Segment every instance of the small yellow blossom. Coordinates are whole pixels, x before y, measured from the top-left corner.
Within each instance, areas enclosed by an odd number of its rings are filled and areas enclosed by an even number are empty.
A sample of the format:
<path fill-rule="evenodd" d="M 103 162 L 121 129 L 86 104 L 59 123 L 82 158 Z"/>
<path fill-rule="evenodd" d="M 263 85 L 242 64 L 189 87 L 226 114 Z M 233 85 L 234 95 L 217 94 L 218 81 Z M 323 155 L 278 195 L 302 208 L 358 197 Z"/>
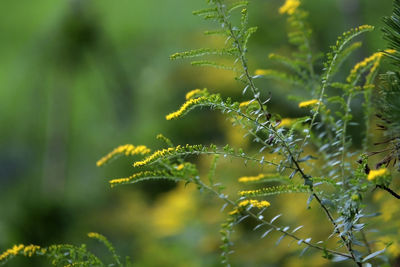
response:
<path fill-rule="evenodd" d="M 15 245 L 11 248 L 6 250 L 6 251 L 1 254 L 0 255 L 0 262 L 4 260 L 8 257 L 12 255 L 14 256 L 18 254 L 20 251 L 24 249 L 24 245 L 22 244 L 18 244 L 20 245 Z"/>
<path fill-rule="evenodd" d="M 184 164 L 179 164 L 181 165 L 176 166 L 176 170 L 180 171 L 181 170 L 184 168 Z"/>
<path fill-rule="evenodd" d="M 279 12 L 280 14 L 284 14 L 287 13 L 289 15 L 295 14 L 294 13 L 300 5 L 300 1 L 298 0 L 286 0 L 285 4 L 284 5 L 280 7 Z"/>
<path fill-rule="evenodd" d="M 359 195 L 357 194 L 353 194 L 351 197 L 352 200 L 355 201 L 359 200 Z"/>
<path fill-rule="evenodd" d="M 166 120 L 170 120 L 178 118 L 183 115 L 184 112 L 192 106 L 193 106 L 207 100 L 207 97 L 198 97 L 200 98 L 190 99 L 181 106 L 179 110 L 174 112 L 167 115 L 166 116 Z"/>
<path fill-rule="evenodd" d="M 371 170 L 368 175 L 367 179 L 370 181 L 371 181 L 377 178 L 378 177 L 384 176 L 384 175 L 388 174 L 389 171 L 385 168 L 377 170 Z"/>
<path fill-rule="evenodd" d="M 241 102 L 239 106 L 240 107 L 244 107 L 248 106 L 251 102 L 252 101 L 243 101 L 245 102 Z"/>
<path fill-rule="evenodd" d="M 241 207 L 245 207 L 249 205 L 253 205 L 252 206 L 260 209 L 265 207 L 269 207 L 270 205 L 270 203 L 269 202 L 264 200 L 260 201 L 256 200 L 243 200 L 238 204 L 240 208 Z"/>
<path fill-rule="evenodd" d="M 228 215 L 234 215 L 240 212 L 239 211 L 236 207 L 235 209 L 234 209 L 228 213 L 230 214 Z"/>
<path fill-rule="evenodd" d="M 119 146 L 105 156 L 98 160 L 96 164 L 98 167 L 103 165 L 110 160 L 110 159 L 119 154 L 125 154 L 126 156 L 130 156 L 139 154 L 144 155 L 150 153 L 150 148 L 149 150 L 146 146 L 140 145 L 141 146 L 136 146 L 129 144 L 125 144 L 127 145 L 123 145 Z"/>
<path fill-rule="evenodd" d="M 265 69 L 258 69 L 255 71 L 255 75 L 261 75 L 265 76 L 270 74 L 274 72 L 273 70 Z"/>
<path fill-rule="evenodd" d="M 313 99 L 311 100 L 300 102 L 298 106 L 300 107 L 298 108 L 301 108 L 314 105 L 320 103 L 320 101 L 316 99 Z"/>

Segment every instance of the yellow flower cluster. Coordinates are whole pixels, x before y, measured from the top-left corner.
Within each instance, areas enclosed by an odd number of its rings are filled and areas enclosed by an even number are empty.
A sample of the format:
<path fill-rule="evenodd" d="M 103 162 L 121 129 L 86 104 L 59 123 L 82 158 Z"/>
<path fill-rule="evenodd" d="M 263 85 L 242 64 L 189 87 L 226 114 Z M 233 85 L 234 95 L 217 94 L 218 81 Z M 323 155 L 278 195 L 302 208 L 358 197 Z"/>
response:
<path fill-rule="evenodd" d="M 166 120 L 169 120 L 176 119 L 183 115 L 184 112 L 189 108 L 206 100 L 207 100 L 207 97 L 198 97 L 200 98 L 190 99 L 181 106 L 179 110 L 174 112 L 167 115 L 166 116 Z"/>
<path fill-rule="evenodd" d="M 14 245 L 12 248 L 8 249 L 0 255 L 0 262 L 4 260 L 8 257 L 12 255 L 17 255 L 24 247 L 24 245 L 22 244 L 18 245 Z"/>
<path fill-rule="evenodd" d="M 251 195 L 256 194 L 262 192 L 262 191 L 258 189 L 256 190 L 248 190 L 240 191 L 239 194 L 241 196 Z"/>
<path fill-rule="evenodd" d="M 200 89 L 196 89 L 189 91 L 186 95 L 185 97 L 187 101 L 188 100 L 192 98 L 197 94 L 201 93 L 203 91 Z"/>
<path fill-rule="evenodd" d="M 139 167 L 144 166 L 156 159 L 172 153 L 178 151 L 181 147 L 179 144 L 177 147 L 173 147 L 156 151 L 152 154 L 144 159 L 140 161 L 135 162 L 133 165 L 135 167 Z"/>
<path fill-rule="evenodd" d="M 265 76 L 270 74 L 274 72 L 273 70 L 265 69 L 258 69 L 255 71 L 255 75 L 261 75 Z"/>
<path fill-rule="evenodd" d="M 29 256 L 27 257 L 32 257 L 35 253 L 36 251 L 41 250 L 41 252 L 45 253 L 46 251 L 46 249 L 45 248 L 41 249 L 40 246 L 34 245 L 27 245 L 29 246 L 25 246 L 24 251 L 24 255 Z"/>
<path fill-rule="evenodd" d="M 251 102 L 252 101 L 243 101 L 245 102 L 241 102 L 239 105 L 239 107 L 244 107 L 248 106 Z"/>
<path fill-rule="evenodd" d="M 101 166 L 103 165 L 110 160 L 110 159 L 119 154 L 125 154 L 126 156 L 139 154 L 144 155 L 150 153 L 150 148 L 149 150 L 146 146 L 140 145 L 141 146 L 136 146 L 129 144 L 125 144 L 127 145 L 123 145 L 116 148 L 105 156 L 98 160 L 96 164 L 97 166 Z"/>
<path fill-rule="evenodd" d="M 121 178 L 114 179 L 109 181 L 110 185 L 112 186 L 110 187 L 113 187 L 118 184 L 122 184 L 128 182 L 133 179 L 132 175 L 131 177 Z"/>
<path fill-rule="evenodd" d="M 244 183 L 251 182 L 255 182 L 260 180 L 266 177 L 266 175 L 262 174 L 257 175 L 259 176 L 248 176 L 240 177 L 238 180 L 238 182 Z"/>
<path fill-rule="evenodd" d="M 20 252 L 23 251 L 24 255 L 30 257 L 34 255 L 36 251 L 41 250 L 41 252 L 44 253 L 46 252 L 46 249 L 44 248 L 41 249 L 40 246 L 35 245 L 31 245 L 25 246 L 22 244 L 18 244 L 20 245 L 15 245 L 11 248 L 0 254 L 0 262 L 4 260 L 8 257 L 12 255 L 15 256 Z"/>
<path fill-rule="evenodd" d="M 385 168 L 377 170 L 371 170 L 368 175 L 367 179 L 370 181 L 371 181 L 377 178 L 378 177 L 384 176 L 385 175 L 389 173 L 389 171 Z"/>
<path fill-rule="evenodd" d="M 366 29 L 373 30 L 374 28 L 374 26 L 368 25 L 361 25 L 355 29 L 358 31 L 361 31 Z"/>
<path fill-rule="evenodd" d="M 375 62 L 374 63 L 371 68 L 370 73 L 374 73 L 379 66 L 381 60 L 384 55 L 384 52 L 391 54 L 395 53 L 397 51 L 392 49 L 388 49 L 383 52 L 379 52 L 375 53 L 369 57 L 366 58 L 362 61 L 356 64 L 352 70 L 351 70 L 350 74 L 347 78 L 347 82 L 351 82 L 356 76 L 359 70 L 364 68 L 368 66 L 369 63 Z M 361 28 L 362 26 L 358 27 Z"/>
<path fill-rule="evenodd" d="M 180 171 L 181 170 L 183 169 L 185 165 L 183 164 L 179 164 L 181 165 L 176 166 L 176 170 Z"/>
<path fill-rule="evenodd" d="M 234 215 L 240 212 L 239 211 L 236 207 L 235 209 L 234 209 L 228 213 L 230 214 L 228 215 Z"/>
<path fill-rule="evenodd" d="M 296 121 L 295 119 L 287 118 L 283 118 L 280 123 L 277 127 L 289 127 L 293 125 Z"/>
<path fill-rule="evenodd" d="M 263 200 L 264 201 L 252 200 L 244 200 L 239 203 L 239 207 L 245 207 L 249 205 L 253 205 L 252 206 L 260 209 L 265 207 L 269 207 L 270 205 L 271 204 L 267 201 Z"/>
<path fill-rule="evenodd" d="M 240 191 L 237 193 L 241 196 L 253 196 L 257 195 L 259 196 L 264 194 L 265 195 L 276 192 L 285 193 L 294 193 L 299 192 L 297 193 L 305 192 L 309 192 L 309 187 L 304 185 L 276 185 L 278 186 L 273 186 L 254 190 L 250 190 Z"/>
<path fill-rule="evenodd" d="M 301 108 L 314 105 L 320 103 L 319 100 L 315 99 L 310 100 L 301 102 L 300 102 L 298 106 L 300 107 L 298 108 Z"/>
<path fill-rule="evenodd" d="M 100 239 L 104 239 L 104 235 L 103 237 L 101 234 L 94 232 L 90 232 L 87 234 L 89 238 Z"/>
<path fill-rule="evenodd" d="M 148 171 L 142 171 L 144 172 L 139 172 L 132 175 L 128 177 L 124 178 L 119 178 L 111 180 L 109 182 L 111 186 L 112 187 L 113 187 L 120 184 L 126 183 L 133 180 L 141 177 L 152 176 L 157 175 L 156 172 Z"/>
<path fill-rule="evenodd" d="M 295 14 L 294 13 L 300 5 L 300 1 L 298 0 L 286 0 L 285 4 L 284 5 L 280 7 L 279 12 L 280 14 L 284 14 L 287 13 L 289 15 Z"/>

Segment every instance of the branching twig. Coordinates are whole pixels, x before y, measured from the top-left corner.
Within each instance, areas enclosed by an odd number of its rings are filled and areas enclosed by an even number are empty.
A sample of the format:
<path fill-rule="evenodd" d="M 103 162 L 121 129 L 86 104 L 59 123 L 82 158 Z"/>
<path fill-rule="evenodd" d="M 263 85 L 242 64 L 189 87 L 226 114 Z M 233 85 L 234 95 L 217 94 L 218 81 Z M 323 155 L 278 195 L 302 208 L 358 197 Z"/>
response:
<path fill-rule="evenodd" d="M 398 199 L 400 199 L 400 195 L 398 194 L 388 187 L 383 185 L 377 185 L 376 187 L 380 188 L 388 192 L 394 197 Z"/>

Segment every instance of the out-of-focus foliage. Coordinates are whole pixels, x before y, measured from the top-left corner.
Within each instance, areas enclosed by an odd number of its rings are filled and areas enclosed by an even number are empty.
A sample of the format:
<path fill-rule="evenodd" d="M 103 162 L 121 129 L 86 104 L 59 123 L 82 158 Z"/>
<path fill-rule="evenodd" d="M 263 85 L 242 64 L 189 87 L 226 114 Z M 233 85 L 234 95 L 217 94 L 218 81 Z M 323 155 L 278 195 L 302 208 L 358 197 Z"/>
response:
<path fill-rule="evenodd" d="M 177 143 L 228 143 L 250 149 L 250 140 L 242 138 L 243 134 L 221 116 L 206 112 L 195 112 L 179 121 L 167 123 L 163 116 L 181 103 L 185 92 L 193 88 L 218 88 L 222 95 L 242 99 L 240 88 L 229 71 L 192 68 L 184 63 L 171 63 L 167 56 L 177 50 L 183 51 L 194 46 L 217 46 L 224 43 L 222 39 L 202 38 L 204 27 L 190 12 L 203 6 L 202 1 L 150 1 L 113 3 L 108 1 L 76 1 L 61 2 L 41 0 L 34 3 L 6 2 L 0 4 L 1 23 L 0 62 L 0 202 L 0 251 L 4 251 L 13 244 L 37 244 L 43 247 L 56 243 L 82 244 L 85 232 L 94 231 L 103 233 L 113 241 L 121 255 L 130 255 L 135 266 L 206 266 L 218 265 L 220 239 L 218 235 L 219 225 L 224 219 L 224 214 L 219 212 L 220 207 L 193 189 L 184 188 L 168 182 L 159 183 L 147 182 L 135 187 L 110 189 L 104 177 L 127 176 L 131 174 L 130 163 L 138 158 L 117 160 L 102 169 L 96 169 L 95 161 L 112 148 L 122 143 L 152 143 L 156 133 L 163 132 Z M 325 50 L 344 29 L 363 24 L 381 25 L 380 17 L 391 12 L 391 1 L 371 1 L 345 0 L 313 1 L 304 1 L 304 9 L 309 11 L 309 26 L 314 29 L 313 48 Z M 286 20 L 277 13 L 283 1 L 255 1 L 249 7 L 250 25 L 259 25 L 249 44 L 249 69 L 278 67 L 267 58 L 270 52 L 289 55 L 293 48 L 286 40 Z M 267 262 L 292 267 L 299 259 L 284 243 L 270 251 L 271 242 L 251 231 L 254 222 L 250 221 L 237 228 L 233 237 L 237 240 L 232 260 L 239 265 L 252 266 Z M 286 94 L 295 92 L 291 86 L 270 80 L 261 80 L 260 86 L 272 92 L 271 110 L 289 118 L 299 112 L 296 106 L 286 101 Z M 218 161 L 217 176 L 235 190 L 239 188 L 235 178 L 251 173 L 257 175 L 261 170 L 253 167 L 243 168 L 235 158 L 232 163 L 222 157 Z M 338 75 L 345 78 L 351 65 L 380 48 L 385 47 L 379 31 L 365 36 L 364 45 Z M 313 208 L 310 212 L 285 213 L 285 221 L 301 220 L 310 233 L 317 238 L 326 234 L 324 229 L 312 228 L 312 222 L 324 216 Z M 396 218 L 395 208 L 390 197 L 374 191 L 386 223 Z M 279 196 L 269 211 L 274 212 L 281 209 L 291 210 L 292 203 L 306 203 L 303 195 Z M 305 266 L 327 264 L 325 259 L 308 251 L 302 261 Z M 45 266 L 46 262 L 16 258 L 6 266 Z M 199 158 L 200 173 L 206 173 L 212 159 Z M 387 249 L 394 257 L 400 253 L 396 242 Z M 360 144 L 357 130 L 349 129 L 356 147 Z M 102 248 L 89 243 L 96 255 L 107 255 Z M 391 240 L 396 229 L 388 229 L 387 240 Z M 359 113 L 359 105 L 352 108 Z"/>

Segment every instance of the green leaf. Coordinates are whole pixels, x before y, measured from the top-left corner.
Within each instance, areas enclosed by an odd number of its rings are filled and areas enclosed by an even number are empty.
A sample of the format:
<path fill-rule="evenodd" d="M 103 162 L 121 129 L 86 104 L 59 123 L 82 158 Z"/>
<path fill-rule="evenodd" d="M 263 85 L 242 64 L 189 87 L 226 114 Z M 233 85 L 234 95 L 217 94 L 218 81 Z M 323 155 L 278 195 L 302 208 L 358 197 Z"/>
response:
<path fill-rule="evenodd" d="M 219 69 L 230 70 L 236 71 L 235 70 L 235 68 L 231 66 L 229 66 L 215 62 L 211 61 L 203 60 L 199 61 L 195 61 L 191 62 L 191 65 L 196 66 L 207 67 L 211 67 Z"/>
<path fill-rule="evenodd" d="M 227 12 L 230 13 L 235 10 L 239 8 L 244 8 L 248 6 L 249 2 L 247 1 L 241 1 L 237 2 L 233 4 L 229 7 Z"/>
<path fill-rule="evenodd" d="M 200 48 L 202 49 L 191 50 L 189 51 L 175 53 L 169 57 L 172 60 L 188 58 L 199 57 L 209 55 L 227 55 L 231 56 L 235 54 L 238 50 L 234 48 L 224 49 Z"/>
<path fill-rule="evenodd" d="M 362 262 L 365 262 L 385 252 L 386 251 L 386 247 L 385 249 L 374 252 L 368 255 L 364 258 L 363 258 Z"/>

